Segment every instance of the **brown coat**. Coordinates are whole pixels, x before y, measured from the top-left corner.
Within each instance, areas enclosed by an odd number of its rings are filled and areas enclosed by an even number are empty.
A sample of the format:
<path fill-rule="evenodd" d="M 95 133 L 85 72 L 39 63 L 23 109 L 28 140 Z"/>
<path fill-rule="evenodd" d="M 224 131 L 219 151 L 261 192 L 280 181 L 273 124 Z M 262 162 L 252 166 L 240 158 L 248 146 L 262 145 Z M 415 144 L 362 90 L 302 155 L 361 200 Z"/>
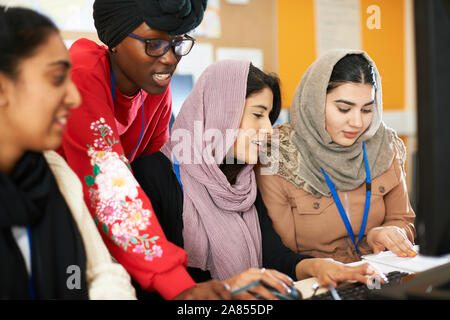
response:
<path fill-rule="evenodd" d="M 258 186 L 273 223 L 275 229 L 286 246 L 299 253 L 320 257 L 332 258 L 345 263 L 356 261 L 360 259 L 348 234 L 332 197 L 326 197 L 316 198 L 310 194 L 282 177 L 275 175 L 259 175 L 259 169 L 256 169 L 256 174 Z M 414 242 L 415 234 L 414 221 L 415 215 L 411 207 L 404 177 L 399 161 L 396 157 L 389 169 L 379 176 L 372 180 L 372 193 L 371 204 L 365 234 L 358 247 L 362 256 L 373 252 L 367 242 L 367 234 L 372 228 L 382 226 L 397 226 L 404 229 L 410 241 Z M 365 199 L 365 183 L 356 189 L 346 192 L 337 191 L 352 226 L 357 239 L 362 221 Z"/>

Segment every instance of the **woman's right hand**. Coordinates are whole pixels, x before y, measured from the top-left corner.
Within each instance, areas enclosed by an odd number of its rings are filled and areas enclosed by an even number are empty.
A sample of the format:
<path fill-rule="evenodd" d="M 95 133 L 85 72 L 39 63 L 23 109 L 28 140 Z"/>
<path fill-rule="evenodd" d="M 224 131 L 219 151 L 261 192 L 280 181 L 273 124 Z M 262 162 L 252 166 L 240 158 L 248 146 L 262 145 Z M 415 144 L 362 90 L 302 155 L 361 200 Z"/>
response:
<path fill-rule="evenodd" d="M 302 260 L 297 266 L 297 277 L 301 272 L 302 278 L 306 276 L 312 277 L 316 277 L 321 286 L 330 286 L 337 287 L 339 282 L 348 281 L 355 281 L 367 284 L 369 280 L 374 278 L 381 283 L 385 283 L 387 279 L 383 274 L 377 271 L 369 264 L 365 263 L 355 266 L 349 266 L 335 260 L 326 258 L 313 258 Z"/>
<path fill-rule="evenodd" d="M 223 281 L 230 286 L 231 290 L 234 290 L 254 282 L 260 280 L 284 295 L 288 294 L 290 289 L 288 288 L 294 285 L 293 280 L 286 275 L 275 270 L 262 268 L 263 269 L 251 268 Z M 278 299 L 271 291 L 261 284 L 241 293 L 234 295 L 232 299 L 247 300 L 257 300 L 257 298 L 250 293 L 255 293 L 267 300 L 274 300 Z"/>

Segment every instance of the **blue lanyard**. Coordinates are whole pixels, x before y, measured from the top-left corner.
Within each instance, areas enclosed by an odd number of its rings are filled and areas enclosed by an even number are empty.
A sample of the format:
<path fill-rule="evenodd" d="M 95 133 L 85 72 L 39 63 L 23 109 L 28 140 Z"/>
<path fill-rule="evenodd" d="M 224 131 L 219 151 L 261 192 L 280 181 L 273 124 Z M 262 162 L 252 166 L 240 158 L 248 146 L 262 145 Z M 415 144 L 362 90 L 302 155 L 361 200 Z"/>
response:
<path fill-rule="evenodd" d="M 36 300 L 36 294 L 34 285 L 33 274 L 33 270 L 32 265 L 33 267 L 32 258 L 32 254 L 31 235 L 31 230 L 29 226 L 26 227 L 26 228 L 28 239 L 29 250 L 30 256 L 30 276 L 29 281 L 30 299 L 32 300 Z"/>
<path fill-rule="evenodd" d="M 127 158 L 130 160 L 132 158 L 141 142 L 141 141 L 143 137 L 145 126 L 145 122 L 144 103 L 142 89 L 140 89 L 140 93 L 142 105 L 141 110 L 142 108 L 142 116 L 143 120 L 141 133 L 137 144 L 136 145 L 130 156 Z M 111 67 L 111 88 L 113 103 L 115 106 L 115 81 L 114 74 Z"/>
<path fill-rule="evenodd" d="M 362 238 L 364 234 L 367 222 L 368 214 L 370 209 L 371 189 L 371 179 L 369 166 L 367 158 L 365 146 L 364 142 L 362 143 L 363 149 L 364 160 L 366 172 L 366 197 L 363 218 L 358 237 L 358 242 L 355 242 L 355 239 L 352 227 L 335 188 L 334 184 L 322 168 L 321 169 L 324 176 L 331 192 L 336 205 L 346 228 L 348 234 L 355 246 L 356 251 L 359 255 L 358 245 Z"/>
<path fill-rule="evenodd" d="M 183 193 L 184 193 L 181 181 L 180 175 L 179 164 L 177 159 L 174 155 L 173 158 L 173 163 L 174 171 L 180 186 Z"/>

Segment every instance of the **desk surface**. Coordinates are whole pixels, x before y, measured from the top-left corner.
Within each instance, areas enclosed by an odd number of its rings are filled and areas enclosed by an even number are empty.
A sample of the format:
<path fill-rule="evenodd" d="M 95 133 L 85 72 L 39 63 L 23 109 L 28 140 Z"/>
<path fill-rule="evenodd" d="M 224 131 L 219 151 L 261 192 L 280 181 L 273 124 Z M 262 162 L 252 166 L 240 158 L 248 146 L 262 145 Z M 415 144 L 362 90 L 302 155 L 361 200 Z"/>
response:
<path fill-rule="evenodd" d="M 295 282 L 295 286 L 300 292 L 302 294 L 302 298 L 305 299 L 310 298 L 313 294 L 314 293 L 313 286 L 317 282 L 317 278 L 314 277 L 306 279 Z M 325 287 L 322 287 L 317 290 L 316 295 L 319 294 L 327 292 L 329 290 Z"/>

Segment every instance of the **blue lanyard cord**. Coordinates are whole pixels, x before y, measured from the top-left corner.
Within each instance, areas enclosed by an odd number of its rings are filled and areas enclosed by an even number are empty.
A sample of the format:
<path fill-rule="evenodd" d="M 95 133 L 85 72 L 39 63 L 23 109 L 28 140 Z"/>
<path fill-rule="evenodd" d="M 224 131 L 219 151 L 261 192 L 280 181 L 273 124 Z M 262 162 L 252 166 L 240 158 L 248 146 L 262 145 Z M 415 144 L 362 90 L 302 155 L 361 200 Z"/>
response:
<path fill-rule="evenodd" d="M 112 96 L 113 104 L 115 104 L 115 79 L 114 74 L 112 70 L 112 67 L 111 69 L 111 73 L 110 71 L 111 77 L 111 92 Z"/>
<path fill-rule="evenodd" d="M 33 269 L 32 254 L 31 235 L 31 230 L 29 226 L 26 227 L 26 228 L 28 239 L 29 248 L 30 258 L 30 276 L 29 281 L 30 299 L 32 300 L 36 300 L 36 296 L 33 278 Z"/>
<path fill-rule="evenodd" d="M 179 164 L 177 159 L 174 155 L 173 158 L 173 163 L 174 171 L 180 186 L 183 193 L 184 193 L 181 181 L 179 166 Z"/>
<path fill-rule="evenodd" d="M 136 151 L 142 140 L 144 132 L 145 126 L 145 120 L 144 101 L 143 96 L 142 89 L 140 89 L 140 93 L 142 106 L 141 105 L 142 113 L 142 119 L 143 119 L 142 123 L 142 127 L 140 135 L 138 142 L 135 147 L 131 154 L 128 158 L 130 161 L 134 155 Z M 113 72 L 111 68 L 111 90 L 113 102 L 114 106 L 115 104 L 115 80 Z"/>
<path fill-rule="evenodd" d="M 143 119 L 142 123 L 142 127 L 140 135 L 138 142 L 135 147 L 133 151 L 129 157 L 128 156 L 129 161 L 134 155 L 136 151 L 142 140 L 144 132 L 145 126 L 145 118 L 144 107 L 144 103 L 142 89 L 140 89 L 140 93 L 142 105 L 141 110 L 142 108 L 142 119 Z"/>
<path fill-rule="evenodd" d="M 331 192 L 336 205 L 342 219 L 346 228 L 348 234 L 355 246 L 356 251 L 359 255 L 358 245 L 362 238 L 364 234 L 367 223 L 368 215 L 370 209 L 371 191 L 371 180 L 370 171 L 364 142 L 362 143 L 363 149 L 364 160 L 366 172 L 366 197 L 363 218 L 358 237 L 358 242 L 355 242 L 355 239 L 352 227 L 338 195 L 335 186 L 331 180 L 322 168 L 321 169 L 324 176 Z"/>
<path fill-rule="evenodd" d="M 370 210 L 371 192 L 371 178 L 369 165 L 365 147 L 365 143 L 364 142 L 362 143 L 363 149 L 363 153 L 366 172 L 366 196 L 364 212 L 363 218 L 359 234 L 358 241 L 358 245 L 364 234 L 367 222 L 369 210 Z M 359 251 L 356 245 L 356 249 L 359 255 Z"/>

